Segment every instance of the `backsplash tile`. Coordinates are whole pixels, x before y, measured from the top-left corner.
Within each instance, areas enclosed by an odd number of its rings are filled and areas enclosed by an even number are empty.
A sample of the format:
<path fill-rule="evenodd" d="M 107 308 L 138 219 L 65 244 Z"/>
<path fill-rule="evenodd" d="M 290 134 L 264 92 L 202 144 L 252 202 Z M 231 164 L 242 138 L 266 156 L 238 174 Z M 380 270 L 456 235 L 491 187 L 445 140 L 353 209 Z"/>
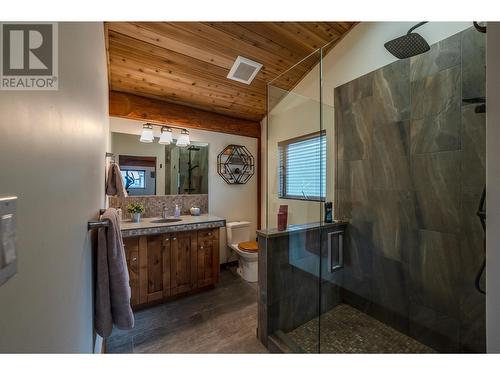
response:
<path fill-rule="evenodd" d="M 181 214 L 189 214 L 189 209 L 194 206 L 200 208 L 202 214 L 208 213 L 208 194 L 194 194 L 190 195 L 175 195 L 153 196 L 130 196 L 126 198 L 110 197 L 109 200 L 109 206 L 115 208 L 121 208 L 123 212 L 123 218 L 126 219 L 131 218 L 127 211 L 127 206 L 131 203 L 138 203 L 143 205 L 145 209 L 143 216 L 146 217 L 158 217 L 162 215 L 164 205 L 166 207 L 169 215 L 173 216 L 174 214 L 175 205 L 178 204 L 181 210 Z"/>

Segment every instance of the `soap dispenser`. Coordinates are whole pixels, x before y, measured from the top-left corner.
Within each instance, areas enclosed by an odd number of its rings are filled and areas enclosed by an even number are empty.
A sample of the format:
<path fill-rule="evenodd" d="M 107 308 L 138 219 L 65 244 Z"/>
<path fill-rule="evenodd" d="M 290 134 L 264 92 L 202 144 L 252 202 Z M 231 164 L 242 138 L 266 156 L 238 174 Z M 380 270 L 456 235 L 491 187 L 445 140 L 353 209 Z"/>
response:
<path fill-rule="evenodd" d="M 180 216 L 180 208 L 178 204 L 176 204 L 175 207 L 174 216 L 175 218 L 179 218 Z"/>

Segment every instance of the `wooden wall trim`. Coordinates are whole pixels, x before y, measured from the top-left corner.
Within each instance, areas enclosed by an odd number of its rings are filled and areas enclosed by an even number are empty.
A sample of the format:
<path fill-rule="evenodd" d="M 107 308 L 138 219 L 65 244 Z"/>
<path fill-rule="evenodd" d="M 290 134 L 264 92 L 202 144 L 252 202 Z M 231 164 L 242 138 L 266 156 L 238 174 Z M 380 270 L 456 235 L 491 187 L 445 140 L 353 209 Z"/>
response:
<path fill-rule="evenodd" d="M 136 166 L 156 168 L 157 162 L 157 158 L 155 157 L 143 156 L 123 155 L 119 155 L 119 163 L 120 167 L 123 166 Z"/>
<path fill-rule="evenodd" d="M 126 93 L 115 91 L 110 91 L 109 98 L 109 112 L 110 116 L 168 124 L 175 126 L 230 134 L 250 137 L 255 138 L 260 138 L 260 122 L 236 118 L 186 106 Z"/>

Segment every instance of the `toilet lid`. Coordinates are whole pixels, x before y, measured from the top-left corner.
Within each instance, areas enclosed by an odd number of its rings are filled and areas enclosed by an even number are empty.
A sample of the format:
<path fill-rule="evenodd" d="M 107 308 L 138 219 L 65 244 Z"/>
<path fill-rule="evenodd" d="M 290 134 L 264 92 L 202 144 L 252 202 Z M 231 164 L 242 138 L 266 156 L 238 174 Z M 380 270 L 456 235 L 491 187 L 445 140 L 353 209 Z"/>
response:
<path fill-rule="evenodd" d="M 238 248 L 243 251 L 250 252 L 257 252 L 258 250 L 258 246 L 256 241 L 249 241 L 245 242 L 242 242 L 238 244 Z"/>

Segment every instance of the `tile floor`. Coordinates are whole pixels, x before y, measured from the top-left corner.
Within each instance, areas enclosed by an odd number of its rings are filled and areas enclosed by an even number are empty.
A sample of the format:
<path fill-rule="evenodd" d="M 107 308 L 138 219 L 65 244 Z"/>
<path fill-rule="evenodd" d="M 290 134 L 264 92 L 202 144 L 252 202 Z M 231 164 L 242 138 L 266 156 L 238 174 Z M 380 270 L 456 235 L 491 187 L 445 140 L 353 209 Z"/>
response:
<path fill-rule="evenodd" d="M 346 304 L 340 304 L 320 317 L 321 327 L 321 353 L 436 353 L 432 349 L 410 337 L 403 334 L 383 323 Z M 308 353 L 318 353 L 318 317 L 289 332 L 288 336 L 298 345 Z"/>
<path fill-rule="evenodd" d="M 246 282 L 228 270 L 221 272 L 220 282 L 215 289 L 176 300 L 135 313 L 135 328 L 129 331 L 114 330 L 107 342 L 105 350 L 109 353 L 267 353 L 267 350 L 256 337 L 257 315 L 257 283 L 251 284 Z"/>

